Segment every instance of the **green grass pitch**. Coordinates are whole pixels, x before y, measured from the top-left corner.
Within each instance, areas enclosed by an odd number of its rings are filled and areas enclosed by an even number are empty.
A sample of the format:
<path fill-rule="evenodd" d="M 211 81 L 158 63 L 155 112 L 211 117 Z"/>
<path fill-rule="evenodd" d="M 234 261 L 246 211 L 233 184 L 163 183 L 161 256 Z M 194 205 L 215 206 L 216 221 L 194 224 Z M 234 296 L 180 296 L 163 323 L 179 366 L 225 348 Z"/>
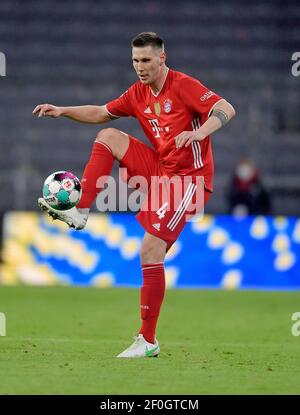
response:
<path fill-rule="evenodd" d="M 274 292 L 203 290 L 167 290 L 157 333 L 161 348 L 161 355 L 157 358 L 133 359 L 116 359 L 116 355 L 132 342 L 132 338 L 139 326 L 139 290 L 116 288 L 107 289 L 64 287 L 2 287 L 0 289 L 0 311 L 6 314 L 6 337 L 0 337 L 0 394 L 207 394 L 300 394 L 299 374 L 300 370 L 299 355 L 300 337 L 292 337 L 291 330 L 293 312 L 300 311 L 299 292 Z"/>

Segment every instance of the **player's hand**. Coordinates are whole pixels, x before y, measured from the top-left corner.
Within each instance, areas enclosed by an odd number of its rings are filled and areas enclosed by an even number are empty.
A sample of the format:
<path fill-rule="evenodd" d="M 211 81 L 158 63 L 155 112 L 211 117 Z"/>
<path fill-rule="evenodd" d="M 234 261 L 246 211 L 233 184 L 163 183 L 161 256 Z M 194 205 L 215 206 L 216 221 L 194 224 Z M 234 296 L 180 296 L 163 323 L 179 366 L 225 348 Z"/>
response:
<path fill-rule="evenodd" d="M 203 140 L 206 136 L 200 131 L 202 130 L 198 130 L 196 131 L 184 131 L 175 137 L 175 139 L 176 147 L 179 148 L 184 146 L 185 147 L 189 146 L 193 141 L 199 141 Z"/>
<path fill-rule="evenodd" d="M 41 104 L 37 106 L 36 106 L 32 113 L 33 115 L 37 115 L 38 117 L 47 116 L 54 117 L 54 118 L 58 117 L 62 115 L 62 108 L 49 104 Z"/>

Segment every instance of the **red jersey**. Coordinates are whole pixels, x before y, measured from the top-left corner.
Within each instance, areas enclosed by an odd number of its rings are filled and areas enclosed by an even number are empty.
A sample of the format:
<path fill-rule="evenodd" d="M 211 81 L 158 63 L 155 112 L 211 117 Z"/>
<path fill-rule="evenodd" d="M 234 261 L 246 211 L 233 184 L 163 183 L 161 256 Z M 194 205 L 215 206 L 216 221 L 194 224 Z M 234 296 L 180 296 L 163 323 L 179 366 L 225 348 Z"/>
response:
<path fill-rule="evenodd" d="M 204 175 L 205 185 L 208 190 L 212 191 L 212 181 L 214 169 L 210 136 L 201 141 L 195 141 L 187 147 L 176 148 L 175 137 L 184 131 L 197 130 L 208 118 L 215 104 L 220 101 L 221 97 L 208 89 L 196 79 L 180 72 L 174 71 L 169 69 L 164 84 L 159 92 L 154 94 L 149 85 L 143 85 L 139 80 L 134 84 L 123 94 L 118 98 L 110 102 L 106 106 L 107 112 L 116 117 L 132 116 L 137 118 L 147 137 L 158 154 L 163 170 L 169 175 Z"/>

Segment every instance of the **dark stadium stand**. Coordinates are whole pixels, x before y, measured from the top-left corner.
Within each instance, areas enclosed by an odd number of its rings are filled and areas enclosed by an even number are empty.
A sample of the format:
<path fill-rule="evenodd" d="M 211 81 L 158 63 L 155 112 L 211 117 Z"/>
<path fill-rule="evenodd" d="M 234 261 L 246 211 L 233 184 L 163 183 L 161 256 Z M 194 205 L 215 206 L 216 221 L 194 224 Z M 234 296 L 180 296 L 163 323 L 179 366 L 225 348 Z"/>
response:
<path fill-rule="evenodd" d="M 83 2 L 79 0 L 42 2 L 34 1 L 0 0 L 0 50 L 7 56 L 7 76 L 0 78 L 0 162 L 1 166 L 0 183 L 4 197 L 0 197 L 0 211 L 12 209 L 35 209 L 43 181 L 52 171 L 66 169 L 80 176 L 99 126 L 78 124 L 68 120 L 36 119 L 30 114 L 38 103 L 48 102 L 60 105 L 102 104 L 123 92 L 136 78 L 131 66 L 130 41 L 135 34 L 145 30 L 157 31 L 165 38 L 169 65 L 196 77 L 225 97 L 236 107 L 237 116 L 233 122 L 213 137 L 215 164 L 215 194 L 206 209 L 213 213 L 226 213 L 227 209 L 225 194 L 229 179 L 238 160 L 245 155 L 253 159 L 261 171 L 265 185 L 271 192 L 275 214 L 299 215 L 300 209 L 300 115 L 300 77 L 291 76 L 291 54 L 299 49 L 300 2 L 296 1 L 258 1 L 247 3 L 232 0 L 225 2 L 215 0 L 208 2 L 194 0 L 180 1 L 120 1 L 106 2 L 94 0 Z M 134 120 L 117 120 L 113 125 L 145 140 L 143 133 Z"/>

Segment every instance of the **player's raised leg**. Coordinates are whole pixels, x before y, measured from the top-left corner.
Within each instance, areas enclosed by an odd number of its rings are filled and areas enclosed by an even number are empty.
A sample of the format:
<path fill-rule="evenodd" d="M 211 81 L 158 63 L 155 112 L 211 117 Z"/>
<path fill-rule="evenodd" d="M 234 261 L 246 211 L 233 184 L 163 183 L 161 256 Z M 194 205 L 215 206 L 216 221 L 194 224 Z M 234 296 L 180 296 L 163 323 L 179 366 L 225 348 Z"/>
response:
<path fill-rule="evenodd" d="M 97 182 L 100 177 L 109 176 L 113 166 L 114 160 L 121 160 L 127 151 L 129 144 L 129 139 L 128 135 L 114 128 L 108 128 L 102 130 L 98 133 L 94 143 L 90 158 L 86 166 L 81 180 L 82 188 L 82 196 L 77 206 L 67 211 L 58 211 L 50 207 L 43 198 L 39 198 L 38 203 L 41 209 L 47 211 L 49 215 L 56 219 L 66 222 L 69 226 L 79 230 L 85 227 L 87 220 L 89 211 L 97 195 L 103 189 L 97 187 Z"/>
<path fill-rule="evenodd" d="M 166 254 L 167 242 L 148 233 L 146 233 L 144 237 L 140 254 L 142 267 L 143 283 L 140 293 L 140 307 L 142 324 L 139 333 L 134 342 L 128 349 L 118 355 L 117 357 L 131 358 L 144 357 L 156 357 L 160 352 L 159 345 L 155 335 L 156 327 L 160 312 L 160 309 L 163 301 L 165 290 L 165 283 L 164 260 Z"/>

